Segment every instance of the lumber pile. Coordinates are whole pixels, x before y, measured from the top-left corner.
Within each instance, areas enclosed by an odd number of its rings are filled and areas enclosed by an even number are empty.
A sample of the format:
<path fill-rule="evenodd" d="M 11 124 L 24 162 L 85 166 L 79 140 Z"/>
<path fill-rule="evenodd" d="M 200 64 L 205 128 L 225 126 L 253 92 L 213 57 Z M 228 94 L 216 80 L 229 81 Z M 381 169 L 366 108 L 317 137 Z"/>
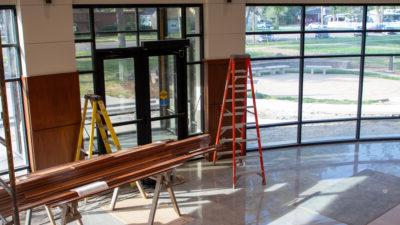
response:
<path fill-rule="evenodd" d="M 79 161 L 40 171 L 27 175 L 17 177 L 16 183 L 18 204 L 21 211 L 43 205 L 59 204 L 81 199 L 90 195 L 97 194 L 105 191 L 104 187 L 85 196 L 72 189 L 74 189 L 98 182 L 106 183 L 107 190 L 163 172 L 167 171 L 180 165 L 192 158 L 216 150 L 215 146 L 209 146 L 210 139 L 209 135 L 201 135 L 179 141 L 165 142 L 159 142 L 141 146 L 101 156 L 88 160 Z M 4 189 L 0 189 L 0 214 L 6 216 L 12 213 L 10 206 L 11 199 Z"/>

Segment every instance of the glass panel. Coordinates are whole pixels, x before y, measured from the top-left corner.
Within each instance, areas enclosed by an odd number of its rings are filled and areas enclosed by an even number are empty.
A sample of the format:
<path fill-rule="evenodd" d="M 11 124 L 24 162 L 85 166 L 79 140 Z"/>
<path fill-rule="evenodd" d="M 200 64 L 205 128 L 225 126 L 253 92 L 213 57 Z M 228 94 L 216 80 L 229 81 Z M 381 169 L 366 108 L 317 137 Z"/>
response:
<path fill-rule="evenodd" d="M 85 43 L 75 43 L 76 56 L 79 57 L 88 56 L 92 56 L 92 50 L 91 43 L 89 42 Z"/>
<path fill-rule="evenodd" d="M 355 139 L 356 127 L 356 122 L 351 121 L 349 122 L 336 122 L 328 123 L 308 124 L 304 124 L 302 128 L 302 142 L 328 141 L 332 140 L 351 139 Z"/>
<path fill-rule="evenodd" d="M 137 31 L 136 20 L 136 10 L 131 8 L 107 8 L 103 9 L 94 9 L 95 31 L 98 32 L 107 32 L 128 31 Z"/>
<path fill-rule="evenodd" d="M 389 34 L 385 33 L 377 33 L 369 32 L 367 33 L 366 42 L 366 54 L 400 54 L 400 33 L 393 33 Z"/>
<path fill-rule="evenodd" d="M 74 8 L 73 11 L 74 28 L 73 28 L 75 33 L 86 33 L 90 32 L 90 22 L 89 9 L 78 8 L 80 9 Z"/>
<path fill-rule="evenodd" d="M 199 34 L 200 32 L 200 8 L 198 7 L 187 7 L 186 10 L 186 30 L 187 34 Z"/>
<path fill-rule="evenodd" d="M 93 79 L 93 74 L 80 74 L 79 77 L 80 84 L 80 88 L 81 102 L 83 106 L 84 100 L 84 95 L 89 94 L 94 94 Z"/>
<path fill-rule="evenodd" d="M 303 120 L 312 120 L 356 117 L 357 113 L 359 76 L 360 58 L 314 58 L 312 59 L 305 59 L 303 107 Z"/>
<path fill-rule="evenodd" d="M 177 119 L 173 118 L 173 119 L 160 120 L 151 122 L 152 134 L 152 140 L 153 142 L 165 140 L 177 140 Z"/>
<path fill-rule="evenodd" d="M 361 30 L 362 28 L 363 6 L 310 6 L 306 8 L 306 14 L 305 23 L 306 30 Z"/>
<path fill-rule="evenodd" d="M 292 60 L 280 60 L 258 61 L 252 62 L 254 84 L 255 88 L 259 123 L 261 124 L 285 122 L 292 121 L 297 121 L 298 117 L 298 104 L 299 70 L 299 59 L 294 59 Z M 250 123 L 254 121 L 254 115 L 248 112 L 247 119 Z M 250 97 L 247 101 L 251 101 Z"/>
<path fill-rule="evenodd" d="M 171 39 L 176 38 L 174 39 L 182 38 L 181 19 L 182 21 L 181 9 L 179 8 L 167 8 L 165 9 L 166 15 L 166 17 L 164 22 L 166 30 L 164 39 L 165 38 L 167 38 Z"/>
<path fill-rule="evenodd" d="M 300 31 L 301 15 L 301 6 L 252 6 L 250 7 L 246 7 L 246 32 L 269 31 Z"/>
<path fill-rule="evenodd" d="M 265 128 L 261 128 L 260 130 L 262 145 L 264 147 L 279 146 L 277 145 L 295 144 L 297 141 L 297 125 L 293 125 L 289 126 L 284 126 Z M 247 129 L 247 138 L 251 139 L 256 138 L 256 129 Z M 252 141 L 247 143 L 247 148 L 256 148 L 258 147 L 258 143 L 256 141 Z"/>
<path fill-rule="evenodd" d="M 132 33 L 134 34 L 118 33 L 120 34 L 96 34 L 96 49 L 117 48 L 133 47 L 137 46 L 137 38 L 136 34 Z"/>
<path fill-rule="evenodd" d="M 202 110 L 203 110 L 201 98 L 202 91 L 201 78 L 201 68 L 200 63 L 196 65 L 188 65 L 188 86 L 187 84 L 188 90 L 188 102 L 189 130 L 189 134 L 193 134 L 198 133 L 202 131 Z"/>
<path fill-rule="evenodd" d="M 157 9 L 155 8 L 140 8 L 139 11 L 139 30 L 157 30 Z"/>
<path fill-rule="evenodd" d="M 122 148 L 123 149 L 134 147 L 138 145 L 137 142 L 137 127 L 138 126 L 136 124 L 121 126 L 114 127 L 119 140 Z M 115 122 L 114 120 L 111 122 Z"/>
<path fill-rule="evenodd" d="M 140 38 L 140 43 L 146 41 L 154 41 L 158 40 L 158 33 L 156 32 L 142 32 L 141 34 L 140 32 L 139 40 Z"/>
<path fill-rule="evenodd" d="M 151 118 L 163 116 L 174 115 L 177 113 L 176 105 L 177 107 L 177 100 L 175 96 L 177 96 L 176 81 L 177 72 L 176 69 L 176 61 L 175 56 L 171 55 L 167 56 L 154 56 L 149 58 L 150 68 L 150 90 Z"/>
<path fill-rule="evenodd" d="M 368 6 L 368 24 L 367 28 L 369 29 L 378 30 L 400 30 L 400 16 L 399 12 L 400 10 L 400 6 L 392 6 L 389 5 L 385 6 Z"/>
<path fill-rule="evenodd" d="M 200 37 L 191 37 L 187 38 L 190 40 L 190 46 L 187 51 L 187 62 L 199 62 L 201 57 L 200 54 L 201 48 Z"/>
<path fill-rule="evenodd" d="M 0 10 L 0 24 L 1 38 L 2 44 L 16 44 L 17 40 L 17 38 L 14 14 L 13 10 Z"/>
<path fill-rule="evenodd" d="M 389 120 L 363 120 L 361 123 L 361 137 L 364 138 L 395 137 L 400 137 L 400 120 L 391 119 Z"/>
<path fill-rule="evenodd" d="M 84 58 L 78 58 L 76 59 L 77 69 L 79 71 L 92 71 L 93 69 L 92 58 L 90 57 L 86 57 Z"/>
<path fill-rule="evenodd" d="M 28 165 L 27 147 L 26 144 L 24 117 L 22 109 L 22 103 L 21 88 L 19 82 L 7 82 L 6 85 L 7 96 L 10 124 L 11 142 L 13 151 L 14 165 L 15 167 L 19 167 Z M 4 170 L 8 170 L 8 166 L 6 162 L 7 161 L 5 145 L 0 144 L 0 171 Z M 0 134 L 3 139 L 5 136 L 3 125 L 0 129 Z"/>
<path fill-rule="evenodd" d="M 11 78 L 15 78 L 20 76 L 19 65 L 19 57 L 17 52 L 17 48 L 13 47 L 8 47 L 10 48 L 3 48 L 2 50 L 3 54 L 5 78 L 7 79 Z"/>
<path fill-rule="evenodd" d="M 360 33 L 314 33 L 310 34 L 305 34 L 305 55 L 336 55 L 357 54 L 361 54 L 361 37 Z"/>
<path fill-rule="evenodd" d="M 364 117 L 385 116 L 389 117 L 396 116 L 400 116 L 400 103 L 399 99 L 400 81 L 400 58 L 391 56 L 383 56 L 381 57 L 366 57 L 365 61 L 364 82 L 362 116 Z"/>
<path fill-rule="evenodd" d="M 272 57 L 295 56 L 300 56 L 300 34 L 269 34 L 265 35 L 246 35 L 246 52 L 251 55 L 252 58 L 263 57 Z"/>
<path fill-rule="evenodd" d="M 75 34 L 75 40 L 86 40 L 90 41 L 91 37 L 91 34 L 89 33 L 85 34 L 87 33 L 83 34 Z"/>
<path fill-rule="evenodd" d="M 116 59 L 104 60 L 105 93 L 106 97 L 107 109 L 110 115 L 117 113 L 126 117 L 125 121 L 130 120 L 136 120 L 136 114 L 131 112 L 136 112 L 135 103 L 135 75 L 134 58 L 126 58 L 124 59 Z"/>

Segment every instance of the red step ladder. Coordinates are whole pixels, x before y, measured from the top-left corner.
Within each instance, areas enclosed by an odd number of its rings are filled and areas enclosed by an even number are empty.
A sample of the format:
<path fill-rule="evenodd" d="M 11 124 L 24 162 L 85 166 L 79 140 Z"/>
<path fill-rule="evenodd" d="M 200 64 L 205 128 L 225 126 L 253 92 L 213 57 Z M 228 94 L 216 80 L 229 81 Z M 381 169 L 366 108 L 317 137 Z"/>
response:
<path fill-rule="evenodd" d="M 227 75 L 223 99 L 216 138 L 216 145 L 232 142 L 232 170 L 233 188 L 236 188 L 237 178 L 238 180 L 237 169 L 237 164 L 242 164 L 246 154 L 245 143 L 249 141 L 257 141 L 258 145 L 258 149 L 260 166 L 260 173 L 258 173 L 262 178 L 262 185 L 266 184 L 265 172 L 264 168 L 260 132 L 258 121 L 255 93 L 254 88 L 252 72 L 250 56 L 246 54 L 247 55 L 232 55 L 230 58 Z M 253 139 L 246 139 L 246 116 L 249 109 L 254 111 L 256 131 L 257 137 Z M 230 126 L 223 126 L 223 122 L 225 117 L 230 117 L 232 122 Z M 232 133 L 232 138 L 228 138 L 222 137 L 223 133 L 230 130 Z M 252 103 L 251 107 L 247 105 L 247 97 L 248 93 L 251 93 Z M 238 61 L 245 64 L 245 69 L 236 69 Z M 215 165 L 218 158 L 218 153 L 216 150 L 213 155 L 213 161 Z M 250 85 L 250 89 L 248 89 L 248 85 Z M 239 146 L 240 150 L 236 150 Z"/>

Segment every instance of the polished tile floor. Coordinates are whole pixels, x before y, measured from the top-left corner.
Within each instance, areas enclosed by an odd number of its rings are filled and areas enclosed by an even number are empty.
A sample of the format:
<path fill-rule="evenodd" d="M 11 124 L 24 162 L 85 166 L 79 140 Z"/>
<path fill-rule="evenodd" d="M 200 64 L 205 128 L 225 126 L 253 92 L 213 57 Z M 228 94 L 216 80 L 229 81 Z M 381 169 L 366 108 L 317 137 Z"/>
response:
<path fill-rule="evenodd" d="M 307 199 L 314 194 L 353 176 L 366 169 L 400 177 L 400 142 L 369 142 L 356 144 L 336 144 L 282 149 L 264 152 L 267 175 L 267 185 L 262 187 L 260 177 L 252 174 L 244 176 L 239 179 L 237 189 L 232 189 L 231 178 L 230 160 L 219 161 L 216 166 L 204 161 L 195 161 L 188 163 L 177 170 L 177 174 L 184 177 L 185 182 L 174 187 L 177 199 L 183 216 L 179 218 L 175 215 L 166 192 L 162 192 L 160 206 L 155 217 L 156 224 L 186 224 L 195 225 L 206 224 L 225 225 L 257 224 L 288 225 L 330 225 L 345 224 L 332 218 L 324 216 L 306 208 L 300 207 L 299 203 Z M 117 210 L 113 212 L 108 211 L 108 198 L 104 198 L 97 207 L 83 207 L 81 211 L 84 216 L 84 223 L 101 225 L 117 224 L 146 224 L 151 200 L 144 200 L 134 191 L 128 189 L 126 194 L 117 202 Z M 370 221 L 370 225 L 400 225 L 400 205 Z M 255 153 L 250 153 L 245 166 L 238 171 L 253 171 L 258 172 L 259 168 L 257 158 L 250 157 Z M 96 202 L 95 198 L 88 202 Z"/>

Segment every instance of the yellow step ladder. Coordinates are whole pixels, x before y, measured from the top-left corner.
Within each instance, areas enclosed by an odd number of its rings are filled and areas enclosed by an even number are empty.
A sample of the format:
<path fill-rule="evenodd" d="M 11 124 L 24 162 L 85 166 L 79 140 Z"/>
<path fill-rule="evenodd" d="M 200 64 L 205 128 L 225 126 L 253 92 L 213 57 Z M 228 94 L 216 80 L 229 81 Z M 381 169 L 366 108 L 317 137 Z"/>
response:
<path fill-rule="evenodd" d="M 90 101 L 92 108 L 91 126 L 90 127 L 89 144 L 88 157 L 89 159 L 93 157 L 94 131 L 96 124 L 99 131 L 105 147 L 107 154 L 112 153 L 111 147 L 108 138 L 107 131 L 109 132 L 112 138 L 114 146 L 115 146 L 117 151 L 122 149 L 118 138 L 113 127 L 104 103 L 101 96 L 89 94 L 84 96 L 85 99 L 81 122 L 77 147 L 75 157 L 75 161 L 81 160 L 81 152 L 85 150 L 82 148 L 83 140 L 83 135 L 86 118 L 89 102 Z"/>

